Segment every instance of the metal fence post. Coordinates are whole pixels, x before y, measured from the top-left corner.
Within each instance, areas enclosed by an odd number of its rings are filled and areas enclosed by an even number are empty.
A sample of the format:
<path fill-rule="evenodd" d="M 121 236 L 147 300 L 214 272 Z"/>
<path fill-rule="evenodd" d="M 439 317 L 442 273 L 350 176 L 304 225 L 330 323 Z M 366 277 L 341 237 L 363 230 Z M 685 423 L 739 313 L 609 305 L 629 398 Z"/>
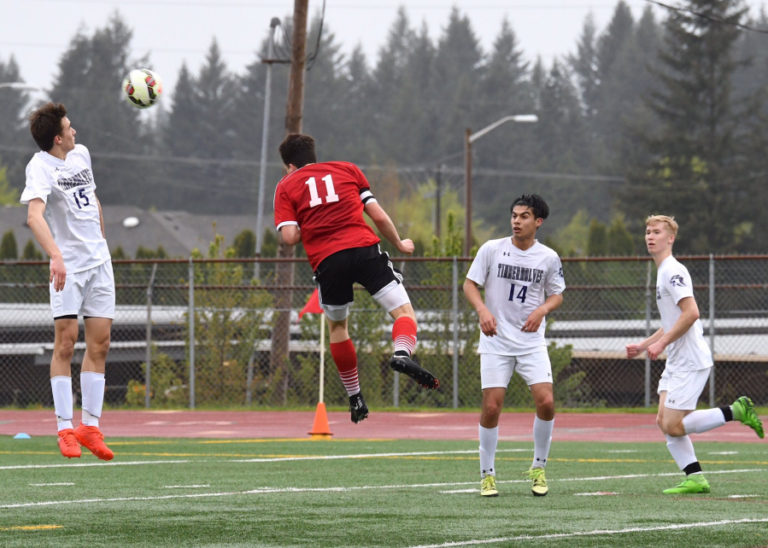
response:
<path fill-rule="evenodd" d="M 458 360 L 459 351 L 458 334 L 459 329 L 458 322 L 458 268 L 457 257 L 454 256 L 452 262 L 452 325 L 453 335 L 452 346 L 453 350 L 452 355 L 453 383 L 453 408 L 458 408 L 459 398 L 459 383 Z"/>
<path fill-rule="evenodd" d="M 651 303 L 652 299 L 651 286 L 651 269 L 652 271 L 651 261 L 647 261 L 647 266 L 645 298 L 645 338 L 649 337 L 651 333 Z M 650 407 L 651 383 L 651 361 L 646 352 L 645 362 L 644 383 L 644 401 L 645 407 Z"/>
<path fill-rule="evenodd" d="M 709 258 L 709 328 L 710 348 L 714 361 L 715 349 L 715 317 L 716 313 L 715 304 L 715 266 L 714 255 L 710 253 Z M 709 407 L 715 407 L 715 367 L 710 368 L 709 389 Z"/>
<path fill-rule="evenodd" d="M 195 409 L 195 348 L 194 309 L 194 264 L 191 256 L 189 259 L 188 274 L 189 286 L 188 311 L 189 333 L 189 405 L 190 409 Z"/>
<path fill-rule="evenodd" d="M 151 351 L 152 329 L 152 308 L 153 286 L 157 268 L 157 263 L 153 263 L 151 274 L 146 291 L 147 303 L 146 339 L 146 359 L 145 382 L 145 408 L 150 409 L 151 381 Z"/>

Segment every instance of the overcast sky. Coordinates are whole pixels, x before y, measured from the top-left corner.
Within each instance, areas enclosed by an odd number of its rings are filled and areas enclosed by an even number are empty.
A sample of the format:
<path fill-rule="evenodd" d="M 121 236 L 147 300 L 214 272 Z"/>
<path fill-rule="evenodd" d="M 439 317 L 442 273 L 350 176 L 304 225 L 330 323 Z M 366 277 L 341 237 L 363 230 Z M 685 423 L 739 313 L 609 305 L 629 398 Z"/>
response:
<path fill-rule="evenodd" d="M 256 58 L 255 53 L 268 33 L 270 18 L 291 15 L 294 0 L 0 0 L 0 60 L 7 62 L 12 53 L 20 66 L 22 78 L 31 84 L 48 89 L 56 75 L 59 60 L 77 30 L 82 29 L 89 35 L 97 28 L 105 27 L 110 15 L 118 11 L 134 32 L 131 51 L 135 58 L 149 52 L 152 67 L 163 76 L 166 90 L 172 93 L 176 77 L 184 61 L 195 75 L 203 62 L 206 52 L 215 36 L 230 71 L 240 73 Z M 532 61 L 539 55 L 546 61 L 573 52 L 586 16 L 592 12 L 599 30 L 603 30 L 610 19 L 618 0 L 384 0 L 326 0 L 325 21 L 345 53 L 350 53 L 356 45 L 362 45 L 370 66 L 374 63 L 395 18 L 398 7 L 404 4 L 412 26 L 418 28 L 426 21 L 432 39 L 437 39 L 446 25 L 452 5 L 468 17 L 484 51 L 489 52 L 505 15 L 509 20 L 527 59 Z M 648 2 L 644 0 L 625 0 L 637 19 Z M 310 17 L 319 14 L 323 5 L 322 0 L 309 0 Z M 763 0 L 748 0 L 754 14 L 762 4 Z M 657 16 L 661 16 L 660 8 L 654 8 Z"/>

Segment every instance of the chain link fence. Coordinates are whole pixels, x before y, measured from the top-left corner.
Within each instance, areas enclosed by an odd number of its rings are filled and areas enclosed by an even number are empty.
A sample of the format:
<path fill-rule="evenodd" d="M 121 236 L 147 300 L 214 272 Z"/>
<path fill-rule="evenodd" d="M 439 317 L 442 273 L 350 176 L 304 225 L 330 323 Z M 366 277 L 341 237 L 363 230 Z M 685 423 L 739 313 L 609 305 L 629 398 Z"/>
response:
<path fill-rule="evenodd" d="M 347 398 L 332 362 L 321 315 L 307 314 L 299 321 L 298 314 L 313 291 L 312 272 L 304 259 L 147 260 L 114 261 L 118 303 L 107 364 L 106 400 L 110 405 L 140 408 L 281 407 L 314 406 L 319 397 L 321 361 L 325 372 L 322 397 L 328 405 L 346 406 Z M 548 333 L 558 407 L 631 407 L 656 406 L 655 388 L 664 361 L 625 357 L 625 345 L 645 338 L 660 326 L 655 301 L 655 269 L 649 258 L 567 258 L 563 260 L 567 286 L 563 306 L 549 318 Z M 480 403 L 479 358 L 475 351 L 479 334 L 476 317 L 460 290 L 471 260 L 462 258 L 398 258 L 394 265 L 402 271 L 419 320 L 419 340 L 415 358 L 442 380 L 439 391 L 427 391 L 387 367 L 392 350 L 391 320 L 361 287 L 356 291 L 349 331 L 358 350 L 361 387 L 369 405 L 379 407 L 477 408 Z M 768 256 L 679 257 L 690 270 L 705 332 L 717 362 L 702 398 L 702 405 L 725 405 L 744 392 L 763 405 L 768 401 L 768 284 L 764 281 Z M 5 262 L 0 263 L 0 406 L 52 406 L 49 381 L 49 366 L 53 344 L 53 325 L 49 307 L 47 262 Z M 507 396 L 507 406 L 530 407 L 530 398 L 523 383 L 515 376 Z M 82 328 L 72 365 L 74 391 L 79 392 L 79 370 L 84 348 Z M 290 302 L 290 308 L 275 309 L 276 302 Z"/>

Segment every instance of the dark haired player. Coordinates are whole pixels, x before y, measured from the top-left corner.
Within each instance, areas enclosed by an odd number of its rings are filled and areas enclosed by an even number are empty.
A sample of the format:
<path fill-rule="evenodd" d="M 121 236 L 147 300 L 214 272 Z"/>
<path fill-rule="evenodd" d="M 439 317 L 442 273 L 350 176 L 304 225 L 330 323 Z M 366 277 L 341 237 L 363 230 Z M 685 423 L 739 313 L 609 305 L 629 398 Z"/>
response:
<path fill-rule="evenodd" d="M 355 347 L 350 338 L 347 319 L 353 299 L 353 284 L 357 282 L 366 288 L 372 296 L 394 319 L 393 331 L 394 354 L 390 361 L 391 368 L 407 375 L 426 388 L 438 388 L 438 379 L 411 359 L 417 340 L 417 326 L 415 314 L 402 282 L 402 276 L 393 267 L 388 255 L 380 250 L 379 238 L 363 219 L 363 211 L 369 216 L 383 236 L 402 253 L 411 254 L 415 246 L 410 239 L 401 239 L 391 219 L 375 199 L 365 176 L 357 166 L 348 162 L 317 162 L 314 138 L 304 134 L 289 134 L 278 148 L 288 173 L 278 184 L 274 196 L 275 225 L 284 243 L 292 245 L 302 242 L 318 283 L 320 301 L 329 325 L 330 351 L 348 395 L 352 422 L 357 423 L 368 417 L 368 409 L 361 394 Z"/>
<path fill-rule="evenodd" d="M 104 442 L 99 426 L 105 392 L 105 362 L 110 343 L 110 332 L 115 309 L 115 289 L 111 258 L 105 238 L 102 210 L 96 195 L 90 155 L 87 147 L 75 143 L 75 133 L 63 104 L 46 103 L 30 115 L 30 130 L 35 141 L 41 150 L 32 157 L 26 168 L 26 185 L 20 201 L 28 206 L 28 224 L 39 244 L 50 258 L 50 299 L 54 322 L 55 337 L 50 369 L 51 385 L 58 428 L 58 442 L 62 455 L 71 458 L 81 456 L 80 444 L 84 446 L 100 459 L 111 460 L 114 455 Z M 84 316 L 86 346 L 81 369 L 82 416 L 80 425 L 73 430 L 73 402 L 71 363 L 78 334 L 78 313 Z"/>
<path fill-rule="evenodd" d="M 477 313 L 481 332 L 478 350 L 480 354 L 482 406 L 479 428 L 479 447 L 481 478 L 481 496 L 498 496 L 495 479 L 495 456 L 498 440 L 498 424 L 507 388 L 513 374 L 517 372 L 530 388 L 536 410 L 533 427 L 534 455 L 531 467 L 526 473 L 532 481 L 532 493 L 537 496 L 547 495 L 548 488 L 544 471 L 549 453 L 554 422 L 553 378 L 544 333 L 546 324 L 545 316 L 558 308 L 562 303 L 565 286 L 561 262 L 556 252 L 535 239 L 537 231 L 550 212 L 546 202 L 537 194 L 521 195 L 511 205 L 512 236 L 488 241 L 481 246 L 470 268 L 463 286 L 466 297 Z M 480 290 L 484 288 L 485 302 Z"/>

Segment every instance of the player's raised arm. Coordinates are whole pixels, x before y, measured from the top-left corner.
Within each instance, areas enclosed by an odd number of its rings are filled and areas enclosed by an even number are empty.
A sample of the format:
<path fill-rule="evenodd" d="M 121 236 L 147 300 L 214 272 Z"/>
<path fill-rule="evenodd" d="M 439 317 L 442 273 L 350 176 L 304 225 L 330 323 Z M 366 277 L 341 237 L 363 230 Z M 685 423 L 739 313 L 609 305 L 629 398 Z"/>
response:
<path fill-rule="evenodd" d="M 365 204 L 364 209 L 366 213 L 374 222 L 382 236 L 395 246 L 401 253 L 410 254 L 414 252 L 414 245 L 411 239 L 401 239 L 395 226 L 390 217 L 378 203 L 374 201 L 370 201 Z"/>

